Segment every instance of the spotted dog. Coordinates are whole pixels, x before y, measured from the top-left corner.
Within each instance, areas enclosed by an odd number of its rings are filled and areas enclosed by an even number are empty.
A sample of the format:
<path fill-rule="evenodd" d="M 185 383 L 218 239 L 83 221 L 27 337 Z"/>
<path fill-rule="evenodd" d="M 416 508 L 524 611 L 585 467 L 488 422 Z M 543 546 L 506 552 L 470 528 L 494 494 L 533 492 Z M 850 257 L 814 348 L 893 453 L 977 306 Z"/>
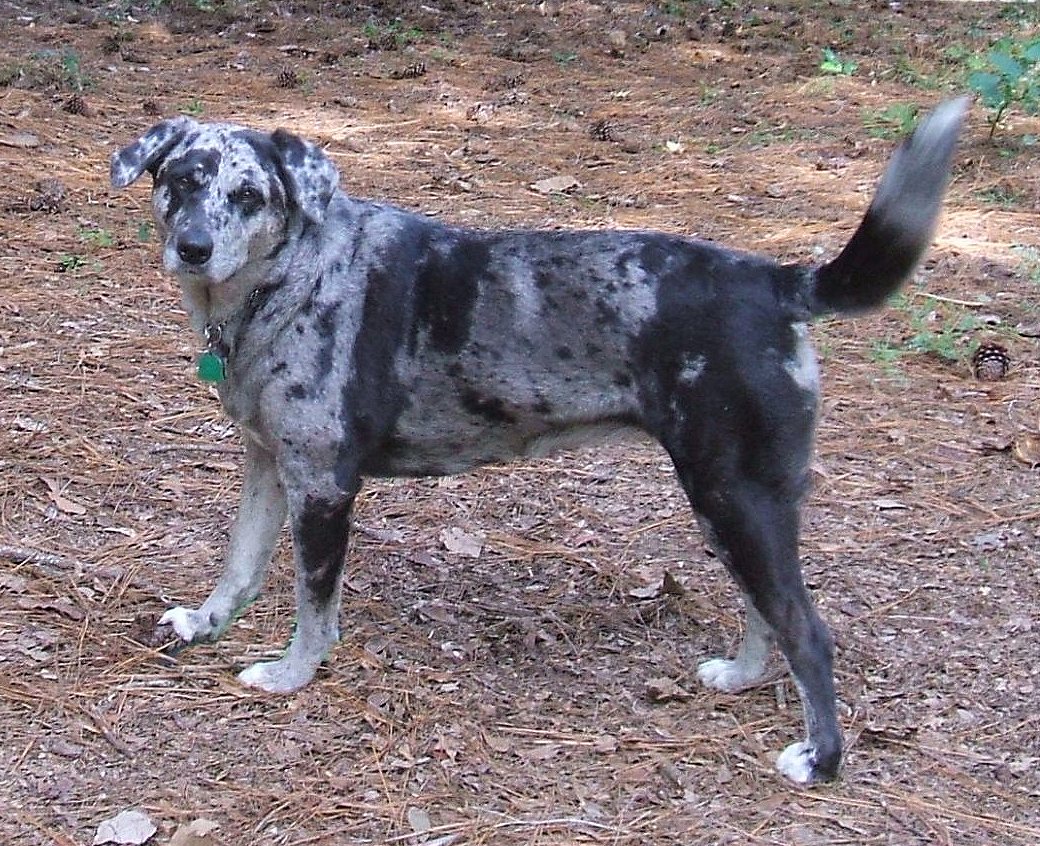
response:
<path fill-rule="evenodd" d="M 805 495 L 820 385 L 806 326 L 816 316 L 877 308 L 911 274 L 931 239 L 967 100 L 943 103 L 897 151 L 860 226 L 836 259 L 816 267 L 789 265 L 688 238 L 643 231 L 481 231 L 458 228 L 388 205 L 352 198 L 338 188 L 338 171 L 320 148 L 287 132 L 262 133 L 235 125 L 176 118 L 157 124 L 111 159 L 111 182 L 126 187 L 148 170 L 153 178 L 153 211 L 163 242 L 163 264 L 179 280 L 192 323 L 205 340 L 222 402 L 241 430 L 247 452 L 242 498 L 220 582 L 199 609 L 172 607 L 161 620 L 185 645 L 216 639 L 258 593 L 280 529 L 288 516 L 293 536 L 298 616 L 295 631 L 283 658 L 245 668 L 239 680 L 268 692 L 290 692 L 308 683 L 338 637 L 338 603 L 352 504 L 365 477 L 451 474 L 600 437 L 613 430 L 636 429 L 657 440 L 668 453 L 695 513 L 746 597 L 747 633 L 735 657 L 701 663 L 698 676 L 710 687 L 735 692 L 762 678 L 774 642 L 789 664 L 802 699 L 807 737 L 783 750 L 776 766 L 800 784 L 835 777 L 843 743 L 836 715 L 831 639 L 803 584 L 798 557 L 799 503 Z"/>

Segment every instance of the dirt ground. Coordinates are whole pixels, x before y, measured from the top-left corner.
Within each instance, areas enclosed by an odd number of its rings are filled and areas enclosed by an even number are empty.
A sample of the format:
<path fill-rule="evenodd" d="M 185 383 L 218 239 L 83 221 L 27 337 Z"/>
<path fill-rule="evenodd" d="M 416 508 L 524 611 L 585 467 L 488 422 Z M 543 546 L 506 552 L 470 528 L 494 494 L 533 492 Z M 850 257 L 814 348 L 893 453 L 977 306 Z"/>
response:
<path fill-rule="evenodd" d="M 172 603 L 198 604 L 213 583 L 239 485 L 240 442 L 192 366 L 200 343 L 189 334 L 174 283 L 161 273 L 145 182 L 122 193 L 108 188 L 108 156 L 164 115 L 182 113 L 292 129 L 326 145 L 347 190 L 472 225 L 661 228 L 802 261 L 833 255 L 854 228 L 908 115 L 962 89 L 970 65 L 998 36 L 1037 37 L 1035 3 L 746 2 L 599 3 L 577 0 L 340 4 L 313 2 L 0 3 L 0 841 L 18 846 L 92 844 L 102 820 L 139 808 L 159 827 L 149 843 L 274 844 L 1019 844 L 1040 843 L 1040 498 L 1038 122 L 1013 109 L 991 140 L 983 106 L 973 108 L 936 245 L 912 286 L 881 314 L 817 324 L 825 394 L 803 549 L 806 577 L 837 641 L 836 672 L 848 749 L 842 779 L 807 791 L 789 786 L 772 769 L 776 754 L 802 731 L 797 694 L 785 673 L 738 697 L 700 690 L 694 672 L 699 658 L 732 650 L 740 635 L 735 594 L 690 517 L 661 451 L 626 443 L 448 479 L 370 483 L 357 508 L 338 649 L 313 685 L 293 697 L 262 697 L 237 685 L 233 671 L 282 647 L 293 622 L 287 542 L 283 543 L 265 595 L 219 644 L 169 659 L 148 645 L 154 621 Z M 1012 362 L 1003 380 L 975 378 L 971 352 L 980 342 L 1000 343 Z M 202 818 L 220 827 L 192 841 L 177 829 Z"/>

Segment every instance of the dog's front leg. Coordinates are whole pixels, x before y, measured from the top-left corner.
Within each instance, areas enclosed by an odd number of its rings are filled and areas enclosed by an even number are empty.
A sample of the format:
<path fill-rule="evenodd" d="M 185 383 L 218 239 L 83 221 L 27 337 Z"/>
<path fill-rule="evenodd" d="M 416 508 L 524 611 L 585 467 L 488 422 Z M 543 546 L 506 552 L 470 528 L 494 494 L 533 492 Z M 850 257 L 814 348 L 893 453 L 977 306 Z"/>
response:
<path fill-rule="evenodd" d="M 183 646 L 217 640 L 236 617 L 258 594 L 278 536 L 286 516 L 286 499 L 274 458 L 269 452 L 246 436 L 246 460 L 240 507 L 232 531 L 224 569 L 215 588 L 199 609 L 176 607 L 167 611 L 159 621 L 160 629 L 171 626 Z"/>
<path fill-rule="evenodd" d="M 242 683 L 272 693 L 286 693 L 299 689 L 309 682 L 339 637 L 338 618 L 341 589 L 341 578 L 347 546 L 350 514 L 354 496 L 340 493 L 324 497 L 309 493 L 298 497 L 290 504 L 295 560 L 297 618 L 291 641 L 283 657 L 276 661 L 253 664 L 238 675 Z"/>

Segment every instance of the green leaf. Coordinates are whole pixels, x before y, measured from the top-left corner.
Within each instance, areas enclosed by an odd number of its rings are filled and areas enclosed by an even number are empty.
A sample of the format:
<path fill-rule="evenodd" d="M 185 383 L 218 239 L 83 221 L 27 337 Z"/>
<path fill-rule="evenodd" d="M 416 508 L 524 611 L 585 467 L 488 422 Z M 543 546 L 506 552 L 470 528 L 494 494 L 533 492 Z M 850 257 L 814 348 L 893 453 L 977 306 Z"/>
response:
<path fill-rule="evenodd" d="M 1022 52 L 1022 58 L 1030 63 L 1034 63 L 1040 60 L 1040 38 L 1026 45 Z"/>
<path fill-rule="evenodd" d="M 996 108 L 1005 102 L 1002 78 L 994 74 L 986 72 L 975 72 L 968 76 L 968 85 L 973 89 L 979 92 L 985 105 L 990 108 Z"/>
<path fill-rule="evenodd" d="M 1022 65 L 1008 53 L 995 50 L 990 52 L 989 59 L 991 63 L 1006 79 L 1015 80 L 1019 79 L 1024 73 L 1024 69 Z"/>

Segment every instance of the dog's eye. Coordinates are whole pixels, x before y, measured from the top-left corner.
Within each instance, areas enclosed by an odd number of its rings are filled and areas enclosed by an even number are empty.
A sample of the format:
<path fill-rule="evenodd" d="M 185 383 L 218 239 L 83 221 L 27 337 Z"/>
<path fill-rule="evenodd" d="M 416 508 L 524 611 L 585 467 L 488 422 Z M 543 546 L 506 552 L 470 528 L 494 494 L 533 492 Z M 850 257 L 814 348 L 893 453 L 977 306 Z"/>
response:
<path fill-rule="evenodd" d="M 234 191 L 231 196 L 232 201 L 249 211 L 255 210 L 263 204 L 264 200 L 262 192 L 254 186 L 250 185 L 243 185 Z"/>

